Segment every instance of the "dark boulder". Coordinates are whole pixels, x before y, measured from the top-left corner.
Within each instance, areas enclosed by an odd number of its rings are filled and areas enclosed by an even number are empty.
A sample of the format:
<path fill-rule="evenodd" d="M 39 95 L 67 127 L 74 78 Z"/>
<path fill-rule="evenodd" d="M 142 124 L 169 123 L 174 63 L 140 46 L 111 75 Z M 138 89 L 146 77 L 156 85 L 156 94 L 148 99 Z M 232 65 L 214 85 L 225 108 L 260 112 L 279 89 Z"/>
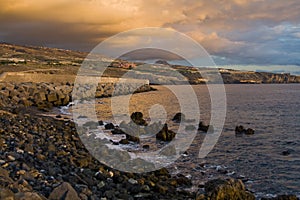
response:
<path fill-rule="evenodd" d="M 185 115 L 182 113 L 176 113 L 172 120 L 173 121 L 177 123 L 179 123 L 185 120 Z"/>
<path fill-rule="evenodd" d="M 105 126 L 105 129 L 109 130 L 110 129 L 114 129 L 116 127 L 111 123 L 107 123 L 109 124 L 105 124 L 104 128 Z"/>
<path fill-rule="evenodd" d="M 121 128 L 117 127 L 116 127 L 110 132 L 115 135 L 121 134 L 125 134 L 125 133 Z"/>
<path fill-rule="evenodd" d="M 241 125 L 240 126 L 236 126 L 235 131 L 236 134 L 243 134 L 245 132 L 245 128 Z"/>
<path fill-rule="evenodd" d="M 239 135 L 241 134 L 252 135 L 255 133 L 254 129 L 250 128 L 245 129 L 247 128 L 245 128 L 241 125 L 237 126 L 236 125 L 235 132 L 238 136 Z"/>
<path fill-rule="evenodd" d="M 208 132 L 212 133 L 214 130 L 213 126 L 211 125 L 205 125 L 201 120 L 198 127 L 198 130 L 202 131 L 207 133 Z"/>
<path fill-rule="evenodd" d="M 254 130 L 250 128 L 248 128 L 245 133 L 247 135 L 253 135 L 254 134 Z"/>
<path fill-rule="evenodd" d="M 173 139 L 176 135 L 176 133 L 168 129 L 167 123 L 166 125 L 165 123 L 161 131 L 159 131 L 156 135 L 156 139 L 164 141 L 169 141 L 173 140 Z"/>
<path fill-rule="evenodd" d="M 204 199 L 217 200 L 255 200 L 255 196 L 251 193 L 247 191 L 246 190 L 244 185 L 242 181 L 240 180 L 233 179 L 225 180 L 220 179 L 216 179 L 207 182 L 204 187 L 205 189 L 205 195 Z"/>
<path fill-rule="evenodd" d="M 134 123 L 141 126 L 146 126 L 147 124 L 147 123 L 143 118 L 143 114 L 140 112 L 134 112 L 131 114 L 131 118 Z"/>
<path fill-rule="evenodd" d="M 293 152 L 289 149 L 285 150 L 281 153 L 283 156 L 287 156 L 291 154 Z"/>
<path fill-rule="evenodd" d="M 129 142 L 130 141 L 138 143 L 140 142 L 140 140 L 138 136 L 130 135 L 131 134 L 126 134 L 126 138 Z"/>

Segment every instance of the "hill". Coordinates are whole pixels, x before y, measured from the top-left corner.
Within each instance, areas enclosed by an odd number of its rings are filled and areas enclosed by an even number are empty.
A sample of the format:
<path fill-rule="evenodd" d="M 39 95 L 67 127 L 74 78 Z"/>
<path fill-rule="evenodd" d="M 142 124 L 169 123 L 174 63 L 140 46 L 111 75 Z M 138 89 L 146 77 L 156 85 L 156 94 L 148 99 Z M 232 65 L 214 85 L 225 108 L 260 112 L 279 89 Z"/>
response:
<path fill-rule="evenodd" d="M 48 74 L 71 75 L 76 75 L 78 70 L 88 53 L 54 48 L 30 46 L 23 46 L 4 43 L 0 43 L 0 73 L 7 72 L 17 72 L 38 73 Z M 119 59 L 112 61 L 106 58 L 107 66 L 108 66 L 103 76 L 112 77 L 122 77 L 125 73 L 130 72 L 132 78 L 145 79 L 149 79 L 151 84 L 181 84 L 184 80 L 182 76 L 188 79 L 191 84 L 200 84 L 208 82 L 212 83 L 216 80 L 202 78 L 201 73 L 215 73 L 215 69 L 207 68 L 199 68 L 175 65 L 171 65 L 166 61 L 160 60 L 153 64 L 135 63 Z M 300 83 L 300 77 L 289 74 L 279 74 L 263 72 L 240 71 L 220 68 L 219 71 L 225 84 L 246 83 Z M 90 72 L 97 71 L 97 68 L 93 68 Z M 97 58 L 105 59 L 99 55 Z"/>

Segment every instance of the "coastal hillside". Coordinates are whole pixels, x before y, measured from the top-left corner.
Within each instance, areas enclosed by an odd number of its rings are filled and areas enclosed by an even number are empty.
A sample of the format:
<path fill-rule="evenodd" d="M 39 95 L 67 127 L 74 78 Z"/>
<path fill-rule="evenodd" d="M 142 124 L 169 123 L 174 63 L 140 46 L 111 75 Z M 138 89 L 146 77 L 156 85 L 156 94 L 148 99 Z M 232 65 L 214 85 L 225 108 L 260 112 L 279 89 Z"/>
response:
<path fill-rule="evenodd" d="M 86 52 L 74 51 L 54 48 L 30 46 L 23 46 L 4 43 L 0 43 L 0 75 L 4 72 L 16 72 L 39 73 L 47 74 L 70 75 L 76 75 L 76 74 L 87 54 Z M 208 68 L 199 68 L 175 65 L 171 65 L 166 61 L 160 60 L 153 64 L 135 63 L 119 59 L 112 61 L 98 54 L 97 59 L 105 60 L 108 66 L 104 73 L 104 76 L 111 77 L 121 77 L 126 73 L 131 70 L 131 77 L 139 79 L 148 79 L 151 84 L 179 84 L 183 83 L 187 80 L 192 84 L 214 83 L 215 80 L 205 78 L 201 76 L 201 72 L 208 73 L 215 73 L 215 70 Z M 284 74 L 280 74 L 265 72 L 243 71 L 219 68 L 219 71 L 225 84 L 230 84 L 249 83 L 253 84 L 268 83 L 300 83 L 300 76 L 293 75 L 285 73 Z M 185 77 L 183 81 L 182 74 Z"/>

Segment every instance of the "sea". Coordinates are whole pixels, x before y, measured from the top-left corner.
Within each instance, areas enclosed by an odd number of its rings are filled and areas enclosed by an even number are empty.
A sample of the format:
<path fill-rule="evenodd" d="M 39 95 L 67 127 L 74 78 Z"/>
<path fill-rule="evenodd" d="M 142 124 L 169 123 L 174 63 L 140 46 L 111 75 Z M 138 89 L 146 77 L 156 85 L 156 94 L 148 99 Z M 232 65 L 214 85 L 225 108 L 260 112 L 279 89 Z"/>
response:
<path fill-rule="evenodd" d="M 225 122 L 220 136 L 211 151 L 203 158 L 198 157 L 200 147 L 207 133 L 198 131 L 190 147 L 175 162 L 170 163 L 167 167 L 171 173 L 176 174 L 180 173 L 192 179 L 193 185 L 192 190 L 201 190 L 206 181 L 217 178 L 240 178 L 245 184 L 247 189 L 255 193 L 256 197 L 271 197 L 277 194 L 295 194 L 300 197 L 300 84 L 225 84 L 226 108 Z M 158 90 L 118 97 L 117 101 L 113 101 L 111 97 L 98 99 L 93 104 L 86 102 L 86 112 L 91 107 L 95 108 L 98 119 L 116 124 L 120 123 L 119 116 L 138 111 L 143 113 L 145 120 L 151 123 L 153 112 L 161 113 L 161 119 L 166 118 L 170 129 L 176 131 L 178 126 L 172 122 L 172 117 L 178 112 L 182 111 L 178 98 L 174 92 L 182 90 L 181 86 L 173 86 L 179 88 L 172 91 L 168 87 L 160 86 L 152 86 Z M 211 124 L 211 96 L 206 85 L 192 85 L 199 103 L 200 120 L 207 124 Z M 252 129 L 256 132 L 252 135 L 236 135 L 235 127 L 239 125 Z M 127 102 L 123 97 L 129 99 L 125 107 L 122 103 L 119 104 L 115 102 Z M 186 99 L 192 101 L 193 97 L 186 95 Z M 195 108 L 195 104 L 191 102 L 190 106 Z M 62 112 L 66 112 L 68 108 L 64 107 Z"/>

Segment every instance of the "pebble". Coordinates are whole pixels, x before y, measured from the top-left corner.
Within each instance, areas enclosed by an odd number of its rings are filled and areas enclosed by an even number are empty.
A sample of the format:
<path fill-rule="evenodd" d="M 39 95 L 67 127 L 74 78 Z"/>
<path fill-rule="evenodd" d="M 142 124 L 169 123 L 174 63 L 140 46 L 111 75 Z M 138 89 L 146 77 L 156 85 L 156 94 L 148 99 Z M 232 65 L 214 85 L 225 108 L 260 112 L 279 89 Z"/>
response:
<path fill-rule="evenodd" d="M 24 170 L 20 170 L 16 173 L 19 175 L 23 175 L 27 172 Z"/>
<path fill-rule="evenodd" d="M 100 188 L 104 187 L 105 185 L 105 184 L 102 180 L 98 185 L 97 183 L 97 187 Z"/>
<path fill-rule="evenodd" d="M 138 181 L 134 179 L 130 178 L 128 181 L 129 183 L 134 184 L 138 184 Z"/>
<path fill-rule="evenodd" d="M 8 155 L 7 158 L 9 161 L 15 161 L 15 157 L 14 157 L 10 155 Z"/>

